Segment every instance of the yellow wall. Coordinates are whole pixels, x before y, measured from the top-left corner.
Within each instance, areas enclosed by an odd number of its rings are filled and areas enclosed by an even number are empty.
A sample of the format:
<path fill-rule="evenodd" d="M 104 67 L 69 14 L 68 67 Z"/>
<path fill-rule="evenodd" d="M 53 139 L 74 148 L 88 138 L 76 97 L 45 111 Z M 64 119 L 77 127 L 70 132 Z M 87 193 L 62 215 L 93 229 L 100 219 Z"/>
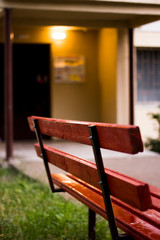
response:
<path fill-rule="evenodd" d="M 52 43 L 52 39 L 50 33 L 50 28 L 48 27 L 24 27 L 20 26 L 22 27 L 13 27 L 13 32 L 14 36 L 13 43 L 47 43 Z"/>
<path fill-rule="evenodd" d="M 51 99 L 51 117 L 64 118 L 81 120 L 96 121 L 100 121 L 99 104 L 98 74 L 97 55 L 97 47 L 98 31 L 94 30 L 90 30 L 86 31 L 82 30 L 70 30 L 67 32 L 67 36 L 66 40 L 57 42 L 53 41 L 51 37 L 52 28 L 48 27 L 19 27 L 17 28 L 13 28 L 14 36 L 13 43 L 47 43 L 51 45 L 51 64 L 50 68 L 51 70 L 51 93 L 50 91 Z M 85 83 L 69 84 L 58 84 L 54 83 L 53 74 L 53 60 L 54 56 L 84 56 L 86 61 L 85 66 Z M 4 40 L 2 34 L 0 40 Z"/>
<path fill-rule="evenodd" d="M 78 31 L 67 31 L 67 38 L 63 41 L 54 41 L 52 49 L 53 56 L 84 56 L 85 60 L 85 83 L 60 84 L 56 83 L 53 84 L 53 79 L 52 82 L 52 115 L 57 118 L 62 118 L 78 120 L 99 121 L 99 115 L 100 117 L 99 108 L 99 90 L 98 83 L 97 46 L 98 32 L 90 30 L 91 31 Z"/>
<path fill-rule="evenodd" d="M 51 117 L 79 120 L 81 120 L 111 122 L 116 122 L 116 74 L 117 42 L 117 33 L 116 29 L 111 29 L 91 30 L 86 31 L 80 30 L 68 30 L 67 37 L 64 41 L 56 42 L 51 39 L 51 28 L 47 27 L 35 28 L 19 27 L 21 28 L 14 28 L 14 43 L 49 43 L 51 46 L 51 93 Z M 54 83 L 53 74 L 53 60 L 54 56 L 85 56 L 85 83 L 67 84 L 60 84 Z"/>
<path fill-rule="evenodd" d="M 116 79 L 117 57 L 117 30 L 115 29 L 101 29 L 99 35 L 99 72 L 100 94 L 100 102 L 101 110 L 100 108 L 101 116 L 101 121 L 103 122 L 107 122 L 116 123 Z"/>

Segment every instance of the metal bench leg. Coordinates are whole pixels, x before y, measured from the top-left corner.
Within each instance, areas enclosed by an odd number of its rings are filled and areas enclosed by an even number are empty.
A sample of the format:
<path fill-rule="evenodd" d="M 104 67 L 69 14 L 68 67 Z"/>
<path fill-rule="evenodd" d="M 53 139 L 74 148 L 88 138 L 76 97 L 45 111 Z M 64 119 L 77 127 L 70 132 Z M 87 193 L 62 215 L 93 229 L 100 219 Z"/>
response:
<path fill-rule="evenodd" d="M 89 129 L 90 137 L 92 145 L 98 172 L 100 182 L 98 183 L 101 184 L 102 193 L 106 210 L 106 213 L 108 220 L 111 236 L 113 240 L 118 240 L 123 239 L 127 240 L 132 239 L 131 237 L 125 234 L 118 234 L 118 231 L 116 223 L 114 214 L 111 200 L 110 196 L 110 192 L 108 183 L 106 175 L 104 168 L 103 162 L 101 154 L 99 141 L 97 131 L 96 126 L 92 125 L 94 126 L 89 126 Z"/>
<path fill-rule="evenodd" d="M 95 240 L 95 237 L 96 233 L 95 235 L 96 221 L 96 213 L 89 208 L 88 217 L 88 239 L 91 240 Z"/>
<path fill-rule="evenodd" d="M 33 119 L 34 124 L 35 132 L 37 139 L 38 142 L 41 150 L 41 156 L 42 156 L 45 168 L 49 183 L 51 190 L 53 193 L 56 192 L 64 192 L 64 190 L 62 189 L 55 189 L 52 179 L 50 170 L 48 162 L 46 153 L 44 148 L 42 136 L 40 131 L 37 119 Z"/>

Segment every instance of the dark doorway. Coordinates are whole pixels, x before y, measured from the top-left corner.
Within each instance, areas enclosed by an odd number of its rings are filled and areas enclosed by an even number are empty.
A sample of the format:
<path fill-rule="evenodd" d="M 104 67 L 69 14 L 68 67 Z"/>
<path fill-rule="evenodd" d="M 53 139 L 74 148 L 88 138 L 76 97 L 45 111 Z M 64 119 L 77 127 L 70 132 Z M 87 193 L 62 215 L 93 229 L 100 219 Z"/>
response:
<path fill-rule="evenodd" d="M 13 49 L 13 78 L 14 112 L 14 139 L 25 139 L 30 138 L 33 136 L 28 126 L 27 120 L 27 116 L 34 115 L 50 117 L 50 90 L 49 92 L 50 85 L 49 81 L 50 65 L 50 45 L 46 44 L 14 44 Z"/>
<path fill-rule="evenodd" d="M 13 44 L 13 100 L 14 108 L 13 106 L 14 116 L 14 139 L 28 139 L 36 136 L 32 133 L 29 129 L 27 121 L 27 116 L 34 115 L 50 117 L 50 75 L 50 44 Z"/>

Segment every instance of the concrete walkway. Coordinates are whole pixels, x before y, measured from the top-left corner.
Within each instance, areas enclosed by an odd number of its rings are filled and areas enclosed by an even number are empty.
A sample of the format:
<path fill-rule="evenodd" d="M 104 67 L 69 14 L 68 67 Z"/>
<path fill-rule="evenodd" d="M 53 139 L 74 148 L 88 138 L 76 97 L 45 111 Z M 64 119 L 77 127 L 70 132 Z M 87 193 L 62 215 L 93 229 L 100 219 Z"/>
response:
<path fill-rule="evenodd" d="M 153 152 L 145 151 L 142 153 L 132 156 L 128 154 L 119 153 L 112 151 L 102 150 L 102 155 L 104 160 L 104 164 L 106 167 L 117 171 L 133 177 L 146 182 L 152 185 L 160 188 L 160 154 L 155 153 Z M 24 141 L 19 142 L 14 142 L 14 157 L 11 163 L 17 168 L 22 171 L 26 174 L 43 182 L 47 182 L 47 180 L 44 169 L 43 163 L 41 159 L 37 157 L 33 145 L 33 141 L 28 142 Z M 53 141 L 47 141 L 47 144 L 74 155 L 76 155 L 87 160 L 94 161 L 93 153 L 91 147 L 82 144 L 51 140 Z M 4 143 L 0 143 L 0 160 L 2 161 L 5 157 L 5 148 Z"/>

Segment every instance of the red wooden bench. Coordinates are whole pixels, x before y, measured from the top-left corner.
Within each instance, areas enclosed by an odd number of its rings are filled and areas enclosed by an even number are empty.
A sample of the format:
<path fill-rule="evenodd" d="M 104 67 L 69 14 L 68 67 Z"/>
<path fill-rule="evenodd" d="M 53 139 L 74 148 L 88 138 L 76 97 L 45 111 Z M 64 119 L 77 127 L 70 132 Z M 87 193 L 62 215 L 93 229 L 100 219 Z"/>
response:
<path fill-rule="evenodd" d="M 95 212 L 108 220 L 112 239 L 139 239 L 137 240 L 151 239 L 160 240 L 160 190 L 143 182 L 112 170 L 104 168 L 100 148 L 108 149 L 124 153 L 135 154 L 143 151 L 143 146 L 140 134 L 139 128 L 135 126 L 126 126 L 122 125 L 88 122 L 83 122 L 55 119 L 32 116 L 28 118 L 30 129 L 36 133 L 38 141 L 35 145 L 36 150 L 39 157 L 43 158 L 51 190 L 54 192 L 66 191 L 89 208 L 89 239 L 95 239 Z M 92 146 L 96 163 L 91 162 L 80 158 L 43 144 L 42 134 L 49 136 L 90 145 Z M 51 174 L 48 162 L 66 171 L 66 174 Z M 122 235 L 118 234 L 117 226 L 127 234 Z"/>

